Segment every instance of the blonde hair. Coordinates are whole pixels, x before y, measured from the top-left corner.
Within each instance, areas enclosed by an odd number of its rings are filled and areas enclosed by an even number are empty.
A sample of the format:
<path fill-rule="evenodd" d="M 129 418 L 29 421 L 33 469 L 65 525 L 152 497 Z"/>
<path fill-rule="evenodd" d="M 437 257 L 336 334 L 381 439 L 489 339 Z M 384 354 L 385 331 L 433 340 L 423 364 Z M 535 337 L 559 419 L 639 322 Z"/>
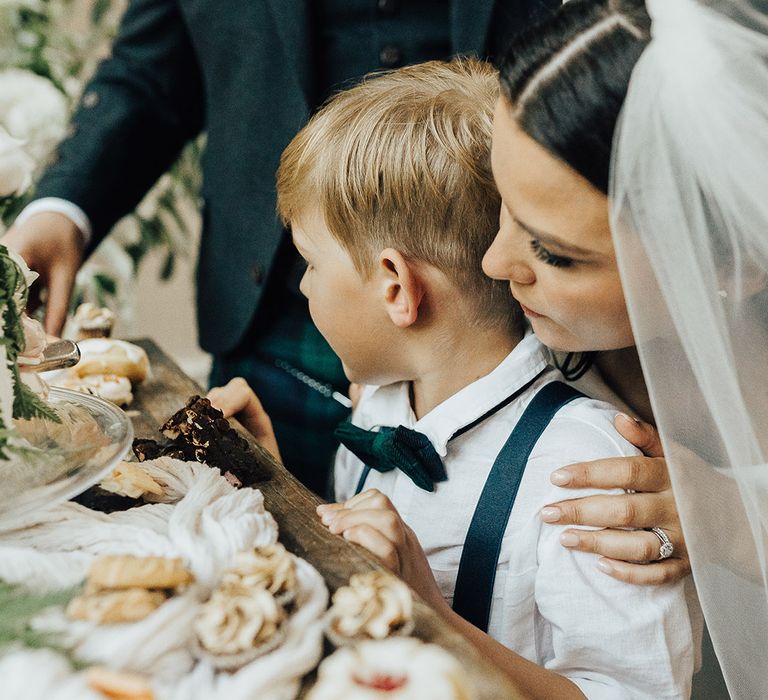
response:
<path fill-rule="evenodd" d="M 489 64 L 472 59 L 457 59 L 449 63 L 434 61 L 368 77 L 360 84 L 333 97 L 294 138 L 283 153 L 277 175 L 278 213 L 287 227 L 319 208 L 330 232 L 348 252 L 360 274 L 370 275 L 383 248 L 393 247 L 408 258 L 424 261 L 443 272 L 477 310 L 472 321 L 483 324 L 513 323 L 518 330 L 520 319 L 506 283 L 491 280 L 482 273 L 481 262 L 497 231 L 500 202 L 490 168 L 492 116 L 499 90 L 497 73 Z"/>

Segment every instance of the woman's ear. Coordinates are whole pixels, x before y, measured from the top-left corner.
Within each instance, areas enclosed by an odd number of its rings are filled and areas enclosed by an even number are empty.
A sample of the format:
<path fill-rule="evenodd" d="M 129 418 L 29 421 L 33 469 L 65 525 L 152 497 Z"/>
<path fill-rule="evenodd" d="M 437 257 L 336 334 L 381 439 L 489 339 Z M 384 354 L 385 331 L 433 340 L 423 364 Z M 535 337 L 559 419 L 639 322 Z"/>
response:
<path fill-rule="evenodd" d="M 418 317 L 419 309 L 425 292 L 423 283 L 416 267 L 399 252 L 391 248 L 387 248 L 380 253 L 379 260 L 379 271 L 382 281 L 385 309 L 395 326 L 405 329 L 415 323 Z"/>

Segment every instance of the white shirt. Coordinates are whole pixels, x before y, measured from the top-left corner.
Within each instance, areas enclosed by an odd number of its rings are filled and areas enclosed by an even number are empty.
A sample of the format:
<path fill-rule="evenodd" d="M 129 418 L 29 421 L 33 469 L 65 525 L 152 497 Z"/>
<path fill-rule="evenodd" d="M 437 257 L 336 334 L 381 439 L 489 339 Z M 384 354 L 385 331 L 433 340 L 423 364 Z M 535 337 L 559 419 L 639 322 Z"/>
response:
<path fill-rule="evenodd" d="M 656 586 L 637 586 L 619 582 L 598 570 L 596 555 L 567 550 L 558 541 L 564 527 L 544 524 L 538 513 L 545 504 L 597 492 L 564 490 L 552 485 L 548 476 L 557 468 L 580 461 L 640 454 L 617 434 L 612 423 L 616 410 L 602 402 L 580 398 L 562 408 L 542 435 L 531 453 L 502 543 L 493 594 L 488 634 L 524 657 L 573 681 L 588 698 L 689 698 L 694 658 L 694 633 L 687 608 L 684 583 Z M 364 486 L 385 492 L 421 542 L 445 599 L 451 603 L 461 552 L 473 512 L 494 461 L 529 401 L 543 385 L 561 377 L 556 370 L 548 369 L 546 350 L 529 334 L 494 371 L 458 392 L 417 421 L 410 405 L 408 382 L 365 388 L 352 421 L 362 428 L 403 425 L 426 434 L 443 460 L 449 480 L 435 484 L 433 494 L 419 488 L 399 470 L 382 474 L 371 469 Z M 353 495 L 364 465 L 344 447 L 339 448 L 335 466 L 336 498 L 342 502 Z M 538 379 L 514 401 L 449 444 L 449 437 L 540 375 Z"/>

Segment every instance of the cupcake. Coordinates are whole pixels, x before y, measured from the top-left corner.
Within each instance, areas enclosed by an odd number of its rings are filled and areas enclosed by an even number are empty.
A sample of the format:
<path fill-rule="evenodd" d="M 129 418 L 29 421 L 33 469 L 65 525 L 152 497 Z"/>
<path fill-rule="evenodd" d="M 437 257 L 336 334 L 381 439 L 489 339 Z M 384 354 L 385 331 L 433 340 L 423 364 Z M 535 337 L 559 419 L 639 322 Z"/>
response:
<path fill-rule="evenodd" d="M 77 309 L 73 318 L 73 322 L 75 329 L 75 340 L 78 341 L 88 338 L 107 338 L 111 336 L 112 331 L 115 320 L 114 313 L 107 308 L 101 308 L 89 302 L 80 305 Z"/>
<path fill-rule="evenodd" d="M 276 648 L 285 637 L 285 612 L 272 594 L 264 588 L 244 589 L 218 588 L 202 607 L 193 624 L 195 636 L 194 641 L 194 651 L 199 658 L 206 659 L 218 670 L 234 671 L 262 655 Z"/>
<path fill-rule="evenodd" d="M 379 571 L 372 571 L 367 573 L 353 575 L 348 586 L 340 587 L 333 596 L 332 605 L 325 618 L 325 634 L 336 647 L 373 639 L 383 639 L 390 636 L 407 636 L 414 630 L 412 593 L 407 585 L 390 575 Z"/>
<path fill-rule="evenodd" d="M 307 700 L 468 700 L 472 697 L 464 671 L 456 659 L 437 645 L 424 643 L 414 638 L 395 638 L 378 641 L 370 641 L 339 649 L 320 664 L 316 683 L 307 695 Z"/>
<path fill-rule="evenodd" d="M 264 588 L 274 595 L 279 603 L 285 607 L 294 601 L 297 590 L 296 570 L 293 557 L 279 542 L 247 552 L 238 553 L 234 565 L 223 574 L 220 585 L 221 589 L 245 589 Z"/>

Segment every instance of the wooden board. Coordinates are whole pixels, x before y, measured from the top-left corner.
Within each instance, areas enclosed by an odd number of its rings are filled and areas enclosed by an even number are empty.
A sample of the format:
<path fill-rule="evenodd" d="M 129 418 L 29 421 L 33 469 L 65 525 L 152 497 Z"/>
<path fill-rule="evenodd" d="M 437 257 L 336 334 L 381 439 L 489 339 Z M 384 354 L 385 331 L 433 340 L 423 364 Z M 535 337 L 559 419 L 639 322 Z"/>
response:
<path fill-rule="evenodd" d="M 243 431 L 271 475 L 270 480 L 258 485 L 264 495 L 265 505 L 277 521 L 280 541 L 291 551 L 310 562 L 323 575 L 331 592 L 347 583 L 351 574 L 381 568 L 377 560 L 364 549 L 328 532 L 316 516 L 315 508 L 321 501 L 255 443 L 247 432 Z M 203 390 L 192 380 L 151 340 L 143 339 L 135 341 L 148 352 L 152 376 L 135 390 L 135 398 L 130 411 L 137 437 L 159 437 L 158 427 L 193 394 L 204 394 Z M 463 664 L 470 678 L 478 700 L 513 700 L 521 697 L 502 673 L 482 659 L 474 647 L 450 627 L 427 605 L 417 598 L 415 606 L 416 636 L 426 641 L 437 643 L 453 653 Z"/>

